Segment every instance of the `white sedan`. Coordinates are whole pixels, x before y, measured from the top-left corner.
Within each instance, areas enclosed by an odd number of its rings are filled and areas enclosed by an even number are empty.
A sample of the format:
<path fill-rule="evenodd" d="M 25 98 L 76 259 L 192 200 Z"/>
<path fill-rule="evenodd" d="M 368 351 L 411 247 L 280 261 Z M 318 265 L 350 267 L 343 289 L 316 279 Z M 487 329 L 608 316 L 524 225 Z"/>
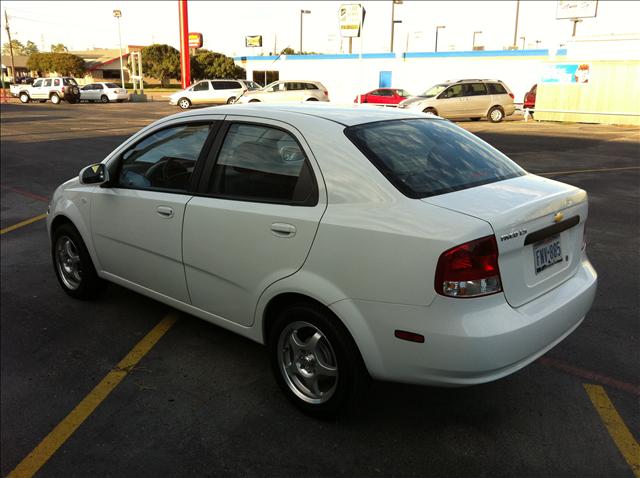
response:
<path fill-rule="evenodd" d="M 108 82 L 102 82 L 100 83 L 92 83 L 86 85 L 80 89 L 80 100 L 85 101 L 94 102 L 99 101 L 103 103 L 108 103 L 112 101 L 122 102 L 128 99 L 128 95 L 127 90 L 114 83 Z"/>
<path fill-rule="evenodd" d="M 367 374 L 376 379 L 446 386 L 470 385 L 491 381 L 516 372 L 556 345 L 578 327 L 593 303 L 598 278 L 585 252 L 584 229 L 588 211 L 586 191 L 526 172 L 496 149 L 454 124 L 431 115 L 357 107 L 290 105 L 234 105 L 189 112 L 161 119 L 131 137 L 99 163 L 86 168 L 54 192 L 47 221 L 54 269 L 64 291 L 76 298 L 96 297 L 105 279 L 267 345 L 276 380 L 290 400 L 307 413 L 324 417 L 343 411 L 360 393 Z"/>

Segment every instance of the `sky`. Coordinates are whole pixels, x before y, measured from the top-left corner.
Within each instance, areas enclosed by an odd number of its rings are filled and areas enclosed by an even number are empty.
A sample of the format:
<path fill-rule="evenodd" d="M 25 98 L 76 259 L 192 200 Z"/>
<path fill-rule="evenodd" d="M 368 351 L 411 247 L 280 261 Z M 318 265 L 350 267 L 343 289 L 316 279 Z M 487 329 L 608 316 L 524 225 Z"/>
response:
<path fill-rule="evenodd" d="M 112 13 L 115 8 L 122 11 L 121 25 L 122 45 L 145 45 L 153 43 L 167 43 L 179 49 L 178 0 L 147 1 L 19 1 L 5 0 L 1 6 L 8 12 L 11 35 L 22 42 L 33 41 L 43 51 L 48 51 L 52 43 L 63 43 L 71 50 L 118 47 L 118 24 Z M 324 1 L 190 1 L 189 6 L 189 31 L 202 33 L 205 48 L 233 56 L 259 54 L 290 47 L 298 51 L 300 39 L 300 9 L 311 10 L 303 19 L 303 50 L 325 53 L 348 52 L 348 40 L 340 40 L 337 15 L 340 4 L 348 2 Z M 434 51 L 435 26 L 443 24 L 446 28 L 439 31 L 438 50 L 471 50 L 474 31 L 483 32 L 476 34 L 476 44 L 491 50 L 500 50 L 513 43 L 516 9 L 516 1 L 428 1 L 406 0 L 395 8 L 395 19 L 402 21 L 395 26 L 394 47 L 395 52 L 410 51 Z M 556 1 L 524 1 L 520 2 L 517 44 L 529 48 L 554 48 L 570 39 L 572 28 L 570 20 L 556 20 Z M 640 33 L 640 2 L 599 0 L 596 18 L 586 18 L 577 27 L 577 36 Z M 367 11 L 362 40 L 364 52 L 389 52 L 392 0 L 361 1 Z M 264 48 L 245 48 L 244 41 L 245 35 L 262 35 Z M 7 42 L 3 10 L 1 43 Z M 353 53 L 360 51 L 359 39 L 353 39 Z"/>

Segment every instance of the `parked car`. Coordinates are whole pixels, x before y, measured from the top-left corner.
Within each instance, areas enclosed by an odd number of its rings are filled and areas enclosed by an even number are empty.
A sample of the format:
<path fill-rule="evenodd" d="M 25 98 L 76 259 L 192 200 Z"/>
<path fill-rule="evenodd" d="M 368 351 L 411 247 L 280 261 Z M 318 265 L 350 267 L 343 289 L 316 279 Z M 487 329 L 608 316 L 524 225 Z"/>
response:
<path fill-rule="evenodd" d="M 84 101 L 94 102 L 99 101 L 103 103 L 108 103 L 112 101 L 122 102 L 128 100 L 128 94 L 126 89 L 112 82 L 99 82 L 85 85 L 80 90 L 80 99 Z"/>
<path fill-rule="evenodd" d="M 33 100 L 44 102 L 48 100 L 55 104 L 59 104 L 63 100 L 72 103 L 78 102 L 80 98 L 80 91 L 77 83 L 75 79 L 71 77 L 54 77 L 50 78 L 40 78 L 35 80 L 31 85 L 27 84 L 10 85 L 10 92 L 13 96 L 17 96 L 22 103 L 27 103 Z"/>
<path fill-rule="evenodd" d="M 47 219 L 54 271 L 64 291 L 73 298 L 94 298 L 108 280 L 266 345 L 276 380 L 289 399 L 307 413 L 322 416 L 337 414 L 362 391 L 363 377 L 418 384 L 461 386 L 492 381 L 516 372 L 551 349 L 577 328 L 592 305 L 598 278 L 585 253 L 584 230 L 588 209 L 585 190 L 528 173 L 493 147 L 451 122 L 421 112 L 302 104 L 221 106 L 162 118 L 126 140 L 101 162 L 87 167 L 54 191 Z"/>
<path fill-rule="evenodd" d="M 364 103 L 386 105 L 395 105 L 412 96 L 409 93 L 402 89 L 388 88 L 380 88 L 361 95 L 361 99 L 360 102 L 358 96 L 354 99 L 354 103 Z"/>
<path fill-rule="evenodd" d="M 260 88 L 258 84 L 252 81 L 246 80 L 203 80 L 186 89 L 172 94 L 169 98 L 170 105 L 177 105 L 183 109 L 188 109 L 193 105 L 234 103 L 238 97 L 247 91 L 256 90 Z"/>
<path fill-rule="evenodd" d="M 28 76 L 24 76 L 26 77 L 21 77 L 17 78 L 16 83 L 17 84 L 31 84 L 34 82 L 35 78 Z"/>
<path fill-rule="evenodd" d="M 534 84 L 530 90 L 525 94 L 523 104 L 523 108 L 527 109 L 535 109 L 536 97 L 537 88 L 537 84 Z"/>
<path fill-rule="evenodd" d="M 329 95 L 327 90 L 319 81 L 299 80 L 285 80 L 283 81 L 277 81 L 257 90 L 248 91 L 238 99 L 238 103 L 267 102 L 273 103 L 288 102 L 311 101 L 329 101 Z"/>
<path fill-rule="evenodd" d="M 483 116 L 492 122 L 500 122 L 507 116 L 511 116 L 515 112 L 514 96 L 510 89 L 502 82 L 498 80 L 458 80 L 445 82 L 432 87 L 419 96 L 410 98 L 400 103 L 398 108 L 407 108 L 437 115 L 445 118 L 456 119 L 469 118 L 473 120 L 480 120 Z"/>

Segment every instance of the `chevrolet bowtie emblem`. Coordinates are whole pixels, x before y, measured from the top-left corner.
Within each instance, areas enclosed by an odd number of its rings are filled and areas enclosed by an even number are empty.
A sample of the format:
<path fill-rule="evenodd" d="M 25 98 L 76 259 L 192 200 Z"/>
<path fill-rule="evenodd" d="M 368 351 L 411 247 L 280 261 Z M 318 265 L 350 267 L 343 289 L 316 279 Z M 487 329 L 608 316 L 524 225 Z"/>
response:
<path fill-rule="evenodd" d="M 553 219 L 555 223 L 557 223 L 563 220 L 564 216 L 562 213 L 559 212 L 555 214 Z"/>

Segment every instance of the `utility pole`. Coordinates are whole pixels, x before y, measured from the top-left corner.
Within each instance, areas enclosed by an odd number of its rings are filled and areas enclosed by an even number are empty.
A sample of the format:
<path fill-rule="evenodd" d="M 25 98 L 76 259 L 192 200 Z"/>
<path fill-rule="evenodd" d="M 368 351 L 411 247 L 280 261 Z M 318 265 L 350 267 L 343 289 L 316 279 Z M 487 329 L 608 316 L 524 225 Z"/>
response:
<path fill-rule="evenodd" d="M 122 15 L 121 10 L 115 9 L 113 11 L 113 15 L 117 20 L 118 25 L 119 47 L 120 65 L 121 81 L 121 85 L 124 90 L 125 87 L 124 78 L 123 65 L 122 56 L 121 33 L 120 23 L 120 19 Z"/>
<path fill-rule="evenodd" d="M 300 40 L 299 53 L 302 54 L 303 40 L 303 15 L 305 14 L 309 14 L 312 12 L 309 10 L 305 10 L 301 9 L 300 12 Z"/>
<path fill-rule="evenodd" d="M 474 31 L 473 34 L 472 51 L 475 50 L 475 46 L 476 36 L 478 34 L 482 34 L 482 31 Z"/>
<path fill-rule="evenodd" d="M 512 45 L 513 45 L 514 49 L 517 49 L 517 38 L 518 26 L 519 12 L 520 0 L 516 0 L 516 10 L 515 25 L 513 41 Z"/>
<path fill-rule="evenodd" d="M 9 42 L 10 55 L 11 57 L 12 73 L 14 82 L 15 84 L 16 78 L 16 73 L 14 61 L 14 56 L 13 52 L 11 36 L 7 11 L 5 8 L 5 24 Z M 9 80 L 11 79 L 10 77 Z"/>
<path fill-rule="evenodd" d="M 582 19 L 576 18 L 574 18 L 570 20 L 573 22 L 573 26 L 572 37 L 575 37 L 576 33 L 576 27 L 578 23 L 582 22 Z"/>
<path fill-rule="evenodd" d="M 434 52 L 437 52 L 438 50 L 438 33 L 439 29 L 443 29 L 447 27 L 444 26 L 443 25 L 439 26 L 436 26 L 435 39 L 435 43 Z"/>
<path fill-rule="evenodd" d="M 395 18 L 395 5 L 398 4 L 402 4 L 404 0 L 392 0 L 391 24 L 391 31 L 390 48 L 390 52 L 393 53 L 394 49 L 394 42 L 395 24 L 397 23 L 401 23 L 401 21 L 396 21 Z"/>

